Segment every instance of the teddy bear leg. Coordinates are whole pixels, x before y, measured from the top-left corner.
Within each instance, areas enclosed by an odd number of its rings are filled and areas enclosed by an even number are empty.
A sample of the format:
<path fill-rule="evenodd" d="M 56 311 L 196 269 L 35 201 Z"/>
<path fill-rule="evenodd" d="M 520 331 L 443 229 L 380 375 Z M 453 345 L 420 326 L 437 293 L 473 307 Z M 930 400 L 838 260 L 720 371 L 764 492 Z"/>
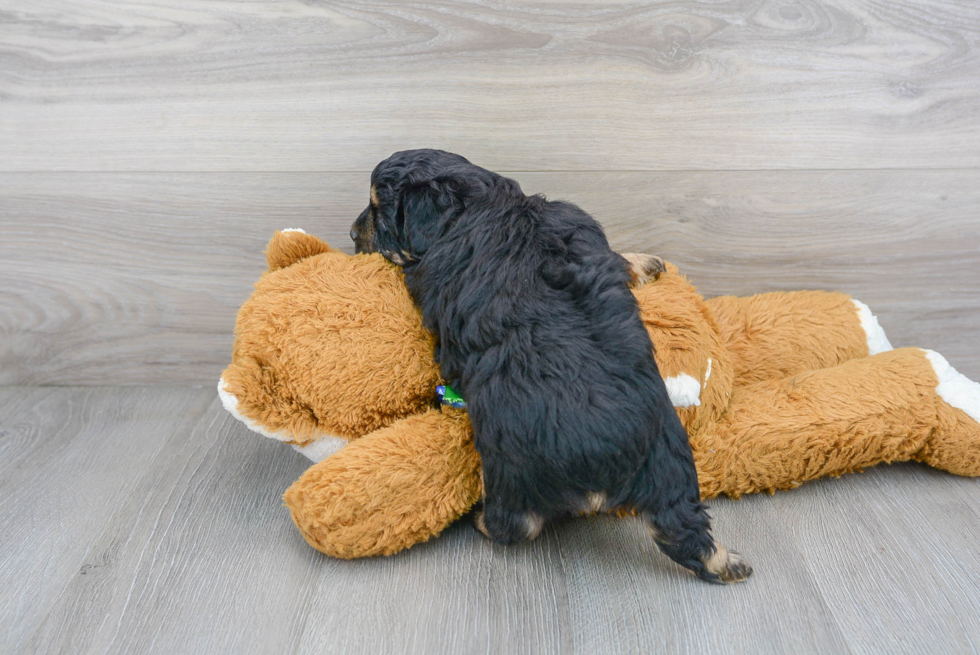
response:
<path fill-rule="evenodd" d="M 930 438 L 914 458 L 936 468 L 961 476 L 980 476 L 980 383 L 967 378 L 950 365 L 942 355 L 930 350 L 923 350 L 922 353 L 932 367 L 936 378 L 935 395 L 937 425 Z"/>
<path fill-rule="evenodd" d="M 868 306 L 844 294 L 818 291 L 764 293 L 748 297 L 723 296 L 706 301 L 732 357 L 735 370 L 735 385 L 748 384 L 787 377 L 808 371 L 835 366 L 851 360 L 885 352 L 893 348 Z"/>
<path fill-rule="evenodd" d="M 980 474 L 976 466 L 978 441 L 975 422 L 960 408 L 954 407 L 937 392 L 943 382 L 922 349 L 904 348 L 846 362 L 839 366 L 735 388 L 728 412 L 713 430 L 691 435 L 702 493 L 705 498 L 722 493 L 735 497 L 756 491 L 794 488 L 806 481 L 828 475 L 839 475 L 881 463 L 919 459 L 939 468 L 969 475 Z M 959 392 L 956 398 L 969 397 Z"/>

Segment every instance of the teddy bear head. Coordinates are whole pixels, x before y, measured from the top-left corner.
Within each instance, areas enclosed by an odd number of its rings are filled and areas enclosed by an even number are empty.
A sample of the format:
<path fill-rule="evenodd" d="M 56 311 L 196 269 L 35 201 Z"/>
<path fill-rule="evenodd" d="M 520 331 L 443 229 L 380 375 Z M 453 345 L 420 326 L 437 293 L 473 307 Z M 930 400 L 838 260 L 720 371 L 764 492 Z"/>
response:
<path fill-rule="evenodd" d="M 219 381 L 219 391 L 226 408 L 257 433 L 299 446 L 333 444 L 333 450 L 350 441 L 431 406 L 441 379 L 433 357 L 434 343 L 407 291 L 400 270 L 377 255 L 347 255 L 298 230 L 277 232 L 266 252 L 270 270 L 255 283 L 254 292 L 238 312 L 232 361 Z M 304 453 L 317 460 L 330 453 Z"/>

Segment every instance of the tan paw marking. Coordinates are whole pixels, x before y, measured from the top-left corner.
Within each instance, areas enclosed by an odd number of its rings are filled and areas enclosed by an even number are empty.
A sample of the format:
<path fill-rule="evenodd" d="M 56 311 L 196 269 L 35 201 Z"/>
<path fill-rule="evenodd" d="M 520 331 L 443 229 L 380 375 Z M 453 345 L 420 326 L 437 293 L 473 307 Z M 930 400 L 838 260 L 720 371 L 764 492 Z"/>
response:
<path fill-rule="evenodd" d="M 648 282 L 656 279 L 665 271 L 665 265 L 662 258 L 652 255 L 640 253 L 627 253 L 622 256 L 630 263 L 630 273 L 632 277 L 631 287 L 639 287 Z"/>
<path fill-rule="evenodd" d="M 738 553 L 734 551 L 728 551 L 723 545 L 716 543 L 716 551 L 705 563 L 706 570 L 718 577 L 722 583 L 731 583 L 743 581 L 749 577 L 753 571 L 748 562 Z"/>
<path fill-rule="evenodd" d="M 603 512 L 607 510 L 607 497 L 604 493 L 596 492 L 589 492 L 586 496 L 584 506 L 582 512 L 586 514 L 594 514 Z"/>
<path fill-rule="evenodd" d="M 529 513 L 524 517 L 524 521 L 527 528 L 527 540 L 535 540 L 540 534 L 544 526 L 544 518 L 539 515 L 533 513 Z"/>
<path fill-rule="evenodd" d="M 487 530 L 485 523 L 485 515 L 483 511 L 479 511 L 474 517 L 474 527 L 484 536 L 489 539 L 493 539 Z"/>

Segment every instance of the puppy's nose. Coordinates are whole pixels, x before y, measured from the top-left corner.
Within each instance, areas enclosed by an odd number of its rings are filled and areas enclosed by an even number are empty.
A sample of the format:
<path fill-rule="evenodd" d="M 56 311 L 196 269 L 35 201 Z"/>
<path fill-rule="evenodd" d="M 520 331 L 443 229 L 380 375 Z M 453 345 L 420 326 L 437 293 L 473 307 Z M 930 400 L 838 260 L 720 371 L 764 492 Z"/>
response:
<path fill-rule="evenodd" d="M 356 228 L 351 228 L 349 234 L 352 240 L 356 242 L 358 238 L 359 234 Z"/>

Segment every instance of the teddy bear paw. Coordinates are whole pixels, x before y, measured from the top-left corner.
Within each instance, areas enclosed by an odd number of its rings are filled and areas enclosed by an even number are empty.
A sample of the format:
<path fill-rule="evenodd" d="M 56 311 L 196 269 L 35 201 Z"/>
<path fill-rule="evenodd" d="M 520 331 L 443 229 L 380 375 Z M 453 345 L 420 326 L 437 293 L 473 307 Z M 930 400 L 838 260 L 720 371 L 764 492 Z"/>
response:
<path fill-rule="evenodd" d="M 852 297 L 851 302 L 856 307 L 861 326 L 865 333 L 869 355 L 874 355 L 889 351 L 893 349 L 883 329 L 878 322 L 877 318 L 866 304 Z"/>
<path fill-rule="evenodd" d="M 914 458 L 931 466 L 960 476 L 975 477 L 980 476 L 980 384 L 967 378 L 951 366 L 942 355 L 930 350 L 922 350 L 931 365 L 937 380 L 935 389 L 937 423 L 929 438 Z"/>
<path fill-rule="evenodd" d="M 931 350 L 924 350 L 925 356 L 932 365 L 938 379 L 936 390 L 937 395 L 948 404 L 963 411 L 975 421 L 980 423 L 980 383 L 971 380 L 953 368 L 941 354 Z"/>

